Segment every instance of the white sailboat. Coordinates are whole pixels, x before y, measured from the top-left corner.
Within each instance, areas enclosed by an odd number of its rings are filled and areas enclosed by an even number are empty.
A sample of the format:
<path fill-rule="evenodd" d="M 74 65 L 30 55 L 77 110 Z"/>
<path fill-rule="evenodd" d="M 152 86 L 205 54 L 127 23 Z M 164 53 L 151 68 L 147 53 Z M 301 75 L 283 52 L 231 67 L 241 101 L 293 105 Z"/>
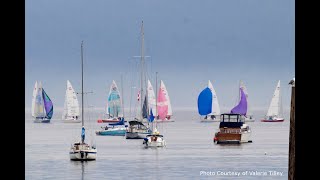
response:
<path fill-rule="evenodd" d="M 107 107 L 107 113 L 109 116 L 109 120 L 113 120 L 116 119 L 119 121 L 115 123 L 109 123 L 109 126 L 100 127 L 103 129 L 96 131 L 96 135 L 109 136 L 125 136 L 126 131 L 126 127 L 124 117 L 124 112 L 123 99 L 120 95 L 118 88 L 114 80 L 113 80 L 109 93 Z M 122 87 L 122 92 L 121 94 L 123 94 L 123 84 Z M 122 75 L 121 77 L 121 83 L 122 81 Z"/>
<path fill-rule="evenodd" d="M 143 145 L 144 143 L 145 147 L 162 147 L 166 146 L 166 142 L 164 139 L 164 138 L 157 129 L 157 121 L 155 121 L 155 118 L 152 111 L 152 106 L 150 109 L 150 114 L 148 119 L 152 124 L 153 129 L 152 134 L 146 136 L 146 138 L 144 138 Z M 160 85 L 160 87 L 159 92 L 157 97 L 157 101 L 155 101 L 155 105 L 156 115 L 158 114 L 159 118 L 162 120 L 163 120 L 167 117 L 168 113 L 168 100 L 165 94 L 165 92 L 164 87 Z M 153 89 L 150 82 L 150 85 L 148 89 L 149 90 L 153 92 Z M 157 85 L 157 81 L 156 79 L 156 83 Z"/>
<path fill-rule="evenodd" d="M 248 96 L 248 92 L 246 87 L 243 82 L 244 81 L 240 81 L 240 88 L 242 88 L 246 96 L 247 100 L 247 104 L 248 108 L 247 109 L 247 113 L 245 118 L 245 122 L 254 122 L 255 120 L 255 119 L 251 110 Z"/>
<path fill-rule="evenodd" d="M 156 121 L 157 122 L 174 122 L 174 120 L 172 118 L 173 113 L 172 112 L 172 108 L 169 95 L 166 87 L 163 81 L 161 79 L 160 84 L 160 88 L 164 89 L 163 90 L 163 92 L 166 98 L 166 101 L 168 105 L 168 111 L 165 118 L 163 120 L 158 118 L 158 115 Z"/>
<path fill-rule="evenodd" d="M 34 117 L 34 122 L 37 123 L 49 123 L 53 115 L 53 104 L 51 100 L 45 91 L 42 86 L 42 84 L 40 81 L 39 84 L 36 80 L 35 85 L 33 91 L 32 103 L 31 112 L 32 117 Z"/>
<path fill-rule="evenodd" d="M 220 114 L 220 108 L 217 95 L 215 90 L 210 80 L 208 82 L 208 86 L 199 94 L 198 99 L 198 113 L 205 118 L 201 119 L 201 122 L 218 122 L 218 121 Z"/>
<path fill-rule="evenodd" d="M 81 92 L 82 98 L 82 124 L 81 141 L 73 143 L 71 146 L 69 153 L 70 157 L 70 160 L 86 161 L 89 160 L 96 160 L 97 152 L 96 146 L 85 143 L 85 136 L 84 117 L 84 103 L 83 80 L 83 41 L 81 44 L 81 54 L 82 80 L 82 84 Z"/>
<path fill-rule="evenodd" d="M 134 119 L 134 120 L 129 121 L 129 127 L 127 128 L 125 136 L 126 136 L 126 139 L 142 139 L 146 137 L 147 135 L 151 134 L 152 130 L 147 126 L 144 123 L 144 119 L 147 119 L 149 115 L 148 110 L 148 102 L 147 88 L 147 84 L 145 68 L 144 44 L 144 35 L 143 22 L 142 20 L 141 31 L 141 54 L 140 59 L 141 57 L 140 63 L 141 67 L 140 86 L 140 90 L 138 94 L 138 102 L 140 106 L 140 111 L 138 111 L 137 115 Z"/>
<path fill-rule="evenodd" d="M 106 107 L 106 113 L 107 117 L 105 118 L 100 118 L 96 121 L 99 123 L 114 122 L 114 123 L 119 122 L 123 115 L 122 98 L 116 83 L 113 79 L 111 86 L 110 87 Z"/>
<path fill-rule="evenodd" d="M 69 80 L 67 80 L 67 84 L 65 96 L 64 109 L 62 117 L 63 122 L 68 123 L 80 123 L 81 121 L 81 119 L 79 117 L 80 113 L 80 109 L 79 104 L 76 93 L 73 88 Z"/>
<path fill-rule="evenodd" d="M 272 98 L 268 111 L 265 118 L 260 121 L 264 122 L 282 122 L 284 121 L 282 109 L 282 106 L 280 94 L 280 79 L 278 82 Z"/>

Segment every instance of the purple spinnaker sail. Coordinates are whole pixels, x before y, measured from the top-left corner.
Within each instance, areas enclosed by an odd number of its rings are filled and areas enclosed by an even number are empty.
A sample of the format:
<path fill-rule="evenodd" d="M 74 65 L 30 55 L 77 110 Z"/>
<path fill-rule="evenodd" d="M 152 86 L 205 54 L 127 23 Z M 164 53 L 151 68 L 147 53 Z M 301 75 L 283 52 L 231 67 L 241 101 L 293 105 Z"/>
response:
<path fill-rule="evenodd" d="M 240 114 L 246 116 L 247 110 L 247 103 L 246 96 L 242 88 L 240 88 L 241 96 L 241 98 L 239 104 L 232 109 L 231 112 L 231 113 Z"/>
<path fill-rule="evenodd" d="M 51 119 L 53 114 L 53 104 L 51 100 L 44 90 L 44 88 L 42 92 L 43 94 L 44 104 L 46 112 L 46 117 L 49 119 Z"/>

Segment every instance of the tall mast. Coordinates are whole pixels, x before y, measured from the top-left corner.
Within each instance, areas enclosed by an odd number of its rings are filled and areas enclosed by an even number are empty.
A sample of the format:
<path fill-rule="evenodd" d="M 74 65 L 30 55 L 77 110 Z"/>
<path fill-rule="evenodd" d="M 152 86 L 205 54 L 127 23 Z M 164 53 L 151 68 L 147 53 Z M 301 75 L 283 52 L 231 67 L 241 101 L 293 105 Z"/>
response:
<path fill-rule="evenodd" d="M 158 72 L 156 72 L 156 106 L 155 110 L 156 108 L 155 115 L 157 118 L 157 95 L 158 97 L 157 92 L 157 76 Z M 157 128 L 157 124 L 156 122 L 156 126 Z M 155 119 L 156 119 L 156 118 L 155 117 Z"/>
<path fill-rule="evenodd" d="M 81 75 L 82 73 L 81 84 L 82 88 L 81 88 L 82 104 L 82 126 L 84 126 L 84 100 L 83 85 L 83 40 L 81 43 Z"/>
<path fill-rule="evenodd" d="M 123 76 L 121 73 L 121 101 L 123 113 L 123 119 L 124 117 L 124 101 L 123 98 L 124 100 L 123 95 Z"/>
<path fill-rule="evenodd" d="M 280 86 L 280 79 L 279 81 L 279 94 L 278 109 L 278 117 L 282 116 L 283 117 L 282 101 L 281 91 Z"/>
<path fill-rule="evenodd" d="M 144 33 L 143 26 L 143 22 L 142 20 L 141 31 L 141 73 L 140 92 L 141 109 L 141 121 L 143 118 L 142 114 L 143 108 L 143 102 L 144 104 L 143 100 L 144 96 L 143 91 L 143 84 L 144 76 L 143 72 L 144 64 Z"/>

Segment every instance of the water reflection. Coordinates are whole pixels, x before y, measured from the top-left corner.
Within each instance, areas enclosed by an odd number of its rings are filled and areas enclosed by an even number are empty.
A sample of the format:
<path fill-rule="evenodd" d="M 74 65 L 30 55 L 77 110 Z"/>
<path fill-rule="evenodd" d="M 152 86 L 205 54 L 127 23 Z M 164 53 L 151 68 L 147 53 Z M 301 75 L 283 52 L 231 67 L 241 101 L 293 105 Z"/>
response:
<path fill-rule="evenodd" d="M 85 177 L 85 166 L 88 166 L 88 162 L 86 161 L 70 161 L 72 164 L 73 165 L 75 166 L 73 167 L 79 171 L 74 171 L 77 172 L 81 172 L 81 176 L 81 180 L 84 180 L 85 179 L 84 175 Z M 81 167 L 81 171 L 80 170 Z"/>

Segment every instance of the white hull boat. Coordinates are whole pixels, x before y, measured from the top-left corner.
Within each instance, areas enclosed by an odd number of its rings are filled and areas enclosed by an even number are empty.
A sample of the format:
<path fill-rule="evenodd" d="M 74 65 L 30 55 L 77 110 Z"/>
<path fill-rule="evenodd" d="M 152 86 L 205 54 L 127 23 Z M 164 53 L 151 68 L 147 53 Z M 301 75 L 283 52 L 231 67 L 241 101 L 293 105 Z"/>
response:
<path fill-rule="evenodd" d="M 159 132 L 155 131 L 156 132 L 150 135 L 147 135 L 145 139 L 144 137 L 143 145 L 144 143 L 145 147 L 162 147 L 166 146 L 166 143 L 162 135 L 159 134 Z"/>
<path fill-rule="evenodd" d="M 97 149 L 94 147 L 87 145 L 89 144 L 83 143 L 75 143 L 71 149 L 69 155 L 70 153 L 70 160 L 77 160 L 81 161 L 92 160 L 96 160 L 97 153 Z"/>

